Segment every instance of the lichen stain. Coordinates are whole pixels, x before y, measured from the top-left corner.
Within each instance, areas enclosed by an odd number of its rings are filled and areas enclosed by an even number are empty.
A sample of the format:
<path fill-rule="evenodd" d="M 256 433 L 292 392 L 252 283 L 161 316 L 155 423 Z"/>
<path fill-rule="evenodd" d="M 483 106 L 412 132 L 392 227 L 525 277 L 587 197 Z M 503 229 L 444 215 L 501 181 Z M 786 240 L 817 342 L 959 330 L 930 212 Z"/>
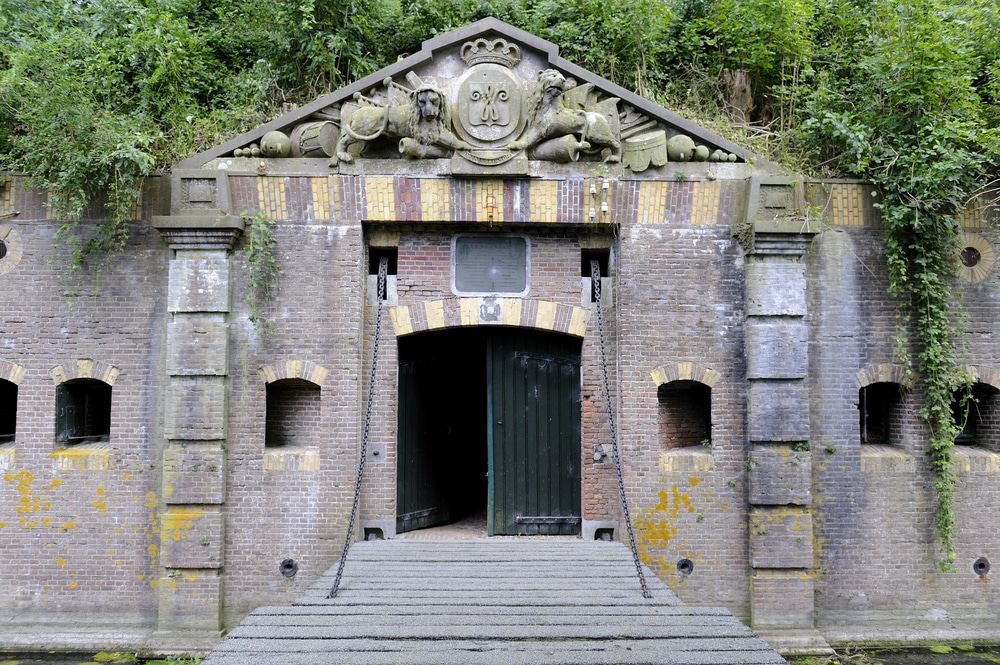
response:
<path fill-rule="evenodd" d="M 36 512 L 41 509 L 40 499 L 34 495 L 34 491 L 31 489 L 34 479 L 33 475 L 30 471 L 22 470 L 15 473 L 7 473 L 3 476 L 6 483 L 16 482 L 15 488 L 20 496 L 19 502 L 14 511 L 21 514 Z"/>
<path fill-rule="evenodd" d="M 680 492 L 676 485 L 672 485 L 670 495 L 664 487 L 658 491 L 658 503 L 647 511 L 636 520 L 636 530 L 638 531 L 637 546 L 641 560 L 647 565 L 662 571 L 666 570 L 665 554 L 654 556 L 653 551 L 663 551 L 670 542 L 677 534 L 676 519 L 682 507 L 687 513 L 694 513 L 694 508 L 688 495 Z"/>
<path fill-rule="evenodd" d="M 161 540 L 165 540 L 169 538 L 176 542 L 186 537 L 193 525 L 194 521 L 201 518 L 205 512 L 201 509 L 187 509 L 170 507 L 161 519 Z"/>

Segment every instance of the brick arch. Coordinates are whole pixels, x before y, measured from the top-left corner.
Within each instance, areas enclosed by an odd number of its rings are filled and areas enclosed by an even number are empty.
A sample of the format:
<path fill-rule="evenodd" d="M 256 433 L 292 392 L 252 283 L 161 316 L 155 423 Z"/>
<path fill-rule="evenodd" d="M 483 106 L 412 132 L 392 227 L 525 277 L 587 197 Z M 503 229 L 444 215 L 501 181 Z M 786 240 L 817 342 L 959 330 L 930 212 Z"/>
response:
<path fill-rule="evenodd" d="M 658 387 L 667 383 L 682 380 L 688 380 L 697 382 L 712 388 L 717 384 L 721 377 L 720 373 L 702 365 L 690 362 L 681 362 L 662 365 L 651 372 L 651 376 Z"/>
<path fill-rule="evenodd" d="M 889 363 L 867 365 L 856 373 L 856 381 L 858 389 L 877 383 L 894 383 L 911 390 L 916 381 L 916 375 L 904 365 Z"/>
<path fill-rule="evenodd" d="M 301 379 L 322 387 L 329 370 L 310 361 L 292 359 L 264 366 L 259 371 L 266 384 L 285 379 Z"/>
<path fill-rule="evenodd" d="M 50 375 L 57 386 L 70 380 L 86 378 L 98 380 L 112 386 L 121 373 L 120 369 L 110 364 L 90 359 L 79 359 L 74 363 L 59 365 L 50 370 Z"/>
<path fill-rule="evenodd" d="M 404 306 L 394 307 L 389 310 L 396 336 L 403 336 L 425 331 L 466 326 L 500 325 L 539 329 L 562 333 L 583 338 L 591 315 L 590 309 L 548 301 L 516 298 L 458 297 L 438 300 L 431 300 Z"/>
<path fill-rule="evenodd" d="M 0 360 L 0 379 L 8 381 L 16 385 L 19 385 L 25 373 L 25 368 L 15 363 L 7 361 Z"/>
<path fill-rule="evenodd" d="M 989 385 L 1000 390 L 1000 367 L 996 366 L 974 366 L 970 365 L 965 368 L 969 375 L 977 382 Z"/>

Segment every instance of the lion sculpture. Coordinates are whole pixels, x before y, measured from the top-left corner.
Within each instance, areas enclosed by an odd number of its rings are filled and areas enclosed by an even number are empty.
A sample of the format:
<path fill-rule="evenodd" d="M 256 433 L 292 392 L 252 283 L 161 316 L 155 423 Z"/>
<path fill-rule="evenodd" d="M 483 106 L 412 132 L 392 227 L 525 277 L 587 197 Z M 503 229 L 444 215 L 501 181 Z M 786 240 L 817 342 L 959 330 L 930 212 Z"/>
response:
<path fill-rule="evenodd" d="M 442 158 L 450 156 L 453 150 L 469 150 L 472 146 L 458 138 L 449 130 L 450 116 L 448 105 L 441 92 L 433 85 L 423 85 L 409 93 L 407 100 L 382 106 L 378 105 L 362 106 L 347 118 L 342 127 L 342 134 L 336 147 L 336 160 L 351 163 L 355 158 L 348 149 L 355 144 L 373 141 L 382 136 L 399 139 L 399 152 L 405 156 L 415 158 Z"/>
<path fill-rule="evenodd" d="M 564 161 L 574 159 L 577 152 L 600 152 L 605 162 L 618 162 L 621 158 L 621 145 L 604 114 L 583 109 L 568 108 L 563 95 L 572 86 L 560 72 L 549 69 L 540 72 L 529 106 L 529 124 L 522 136 L 508 146 L 512 151 L 535 147 L 535 152 L 538 157 Z"/>

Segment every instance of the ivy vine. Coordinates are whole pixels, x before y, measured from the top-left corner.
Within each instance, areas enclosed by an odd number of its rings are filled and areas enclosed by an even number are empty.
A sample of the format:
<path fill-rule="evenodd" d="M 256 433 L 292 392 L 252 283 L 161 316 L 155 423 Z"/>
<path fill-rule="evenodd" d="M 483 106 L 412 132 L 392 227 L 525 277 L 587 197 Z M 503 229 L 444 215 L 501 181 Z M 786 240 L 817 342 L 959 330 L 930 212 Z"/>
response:
<path fill-rule="evenodd" d="M 276 240 L 273 231 L 274 223 L 262 209 L 255 214 L 246 213 L 241 214 L 245 224 L 244 234 L 247 240 L 244 250 L 247 256 L 248 267 L 247 274 L 247 292 L 244 298 L 244 303 L 248 309 L 248 317 L 254 328 L 263 333 L 268 333 L 268 320 L 263 309 L 272 297 L 277 287 L 276 280 L 282 272 L 275 257 Z"/>

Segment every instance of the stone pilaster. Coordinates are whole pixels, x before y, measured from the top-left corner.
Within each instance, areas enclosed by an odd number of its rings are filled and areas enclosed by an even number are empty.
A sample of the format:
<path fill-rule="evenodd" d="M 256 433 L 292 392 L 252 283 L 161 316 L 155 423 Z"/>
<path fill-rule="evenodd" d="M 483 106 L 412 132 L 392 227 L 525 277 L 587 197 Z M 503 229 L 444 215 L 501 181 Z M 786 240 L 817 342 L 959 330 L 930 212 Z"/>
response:
<path fill-rule="evenodd" d="M 747 223 L 753 227 L 754 245 L 746 263 L 746 344 L 748 388 L 749 478 L 749 509 L 748 522 L 752 576 L 751 619 L 754 628 L 790 651 L 821 651 L 829 649 L 814 628 L 813 533 L 810 510 L 811 502 L 810 402 L 807 382 L 808 346 L 806 273 L 803 257 L 815 232 L 803 211 L 801 185 L 789 178 L 755 178 L 751 182 Z"/>
<path fill-rule="evenodd" d="M 158 505 L 160 530 L 158 591 L 159 599 L 158 632 L 220 635 L 222 602 L 222 567 L 225 537 L 224 517 L 227 421 L 226 384 L 228 369 L 231 251 L 244 226 L 241 219 L 230 215 L 226 173 L 217 171 L 182 171 L 173 173 L 170 217 L 154 217 L 154 224 L 174 252 L 169 266 L 168 305 L 170 317 L 166 333 L 166 368 L 162 465 L 162 487 Z"/>

